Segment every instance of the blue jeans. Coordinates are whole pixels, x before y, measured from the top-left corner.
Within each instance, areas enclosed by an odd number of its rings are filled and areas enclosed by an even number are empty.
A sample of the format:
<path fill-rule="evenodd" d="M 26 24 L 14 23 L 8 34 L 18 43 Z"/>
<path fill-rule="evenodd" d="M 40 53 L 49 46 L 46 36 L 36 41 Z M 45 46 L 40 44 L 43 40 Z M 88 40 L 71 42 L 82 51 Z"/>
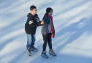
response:
<path fill-rule="evenodd" d="M 31 48 L 34 47 L 35 39 L 35 35 L 31 34 L 27 34 L 27 48 Z"/>

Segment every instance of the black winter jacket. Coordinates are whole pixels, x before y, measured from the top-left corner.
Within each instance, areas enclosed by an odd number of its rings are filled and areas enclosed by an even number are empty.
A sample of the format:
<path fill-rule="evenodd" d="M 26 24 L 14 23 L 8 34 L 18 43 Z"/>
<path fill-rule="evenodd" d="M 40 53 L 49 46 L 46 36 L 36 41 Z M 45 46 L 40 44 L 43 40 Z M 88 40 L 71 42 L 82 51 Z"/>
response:
<path fill-rule="evenodd" d="M 40 22 L 41 23 L 41 21 L 39 19 L 38 15 L 37 14 L 35 15 L 30 14 L 32 13 L 28 13 L 27 18 L 27 22 L 25 24 L 25 32 L 28 34 L 35 34 L 36 32 L 37 26 L 41 26 Z M 29 24 L 29 21 L 33 21 L 33 23 L 31 24 Z"/>

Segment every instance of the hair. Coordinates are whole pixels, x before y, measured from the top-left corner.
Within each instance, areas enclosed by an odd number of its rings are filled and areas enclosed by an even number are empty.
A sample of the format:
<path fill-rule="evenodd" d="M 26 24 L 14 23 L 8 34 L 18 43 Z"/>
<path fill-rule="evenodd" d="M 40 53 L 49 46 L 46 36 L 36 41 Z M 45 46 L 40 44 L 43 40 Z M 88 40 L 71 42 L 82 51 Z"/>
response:
<path fill-rule="evenodd" d="M 44 20 L 44 17 L 50 13 L 51 12 L 53 12 L 53 9 L 49 7 L 47 8 L 46 9 L 46 13 L 45 13 L 43 18 Z"/>
<path fill-rule="evenodd" d="M 37 6 L 34 5 L 30 6 L 30 10 L 36 9 L 36 7 Z"/>
<path fill-rule="evenodd" d="M 54 11 L 53 10 L 53 9 L 49 7 L 46 9 L 46 12 L 47 14 Z"/>

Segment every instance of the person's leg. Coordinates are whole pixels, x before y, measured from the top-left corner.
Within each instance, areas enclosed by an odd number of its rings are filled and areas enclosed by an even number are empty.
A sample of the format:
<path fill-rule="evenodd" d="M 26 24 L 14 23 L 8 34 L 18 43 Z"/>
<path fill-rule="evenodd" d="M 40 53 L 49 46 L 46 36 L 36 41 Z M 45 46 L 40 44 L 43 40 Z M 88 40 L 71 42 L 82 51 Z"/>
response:
<path fill-rule="evenodd" d="M 31 48 L 33 48 L 35 43 L 35 35 L 33 33 L 31 36 L 32 41 L 31 39 Z"/>
<path fill-rule="evenodd" d="M 43 51 L 46 51 L 47 41 L 47 35 L 43 35 L 43 42 L 44 40 L 43 47 Z"/>
<path fill-rule="evenodd" d="M 53 50 L 52 45 L 52 41 L 50 33 L 48 35 L 48 42 L 49 50 L 49 54 L 53 56 L 56 56 L 56 54 Z"/>
<path fill-rule="evenodd" d="M 27 34 L 27 49 L 30 48 L 31 48 L 32 37 L 31 34 Z"/>
<path fill-rule="evenodd" d="M 37 52 L 38 50 L 35 46 L 34 48 L 35 40 L 35 35 L 33 34 L 27 34 L 27 47 L 28 51 L 30 48 L 30 52 L 31 51 Z"/>
<path fill-rule="evenodd" d="M 41 56 L 45 58 L 49 58 L 48 57 L 46 53 L 46 49 L 47 43 L 47 35 L 43 35 L 43 39 L 44 43 L 43 44 L 43 48 Z"/>
<path fill-rule="evenodd" d="M 50 33 L 48 35 L 48 44 L 50 51 L 52 48 L 52 41 Z"/>
<path fill-rule="evenodd" d="M 31 34 L 27 34 L 27 45 L 26 46 L 29 53 L 29 56 L 33 55 L 31 53 L 31 49 L 30 51 L 31 47 L 31 41 L 32 41 L 31 37 L 32 39 Z"/>
<path fill-rule="evenodd" d="M 35 34 L 32 34 L 31 37 L 32 38 L 31 45 L 31 51 L 37 52 L 39 50 L 34 46 L 35 42 Z"/>

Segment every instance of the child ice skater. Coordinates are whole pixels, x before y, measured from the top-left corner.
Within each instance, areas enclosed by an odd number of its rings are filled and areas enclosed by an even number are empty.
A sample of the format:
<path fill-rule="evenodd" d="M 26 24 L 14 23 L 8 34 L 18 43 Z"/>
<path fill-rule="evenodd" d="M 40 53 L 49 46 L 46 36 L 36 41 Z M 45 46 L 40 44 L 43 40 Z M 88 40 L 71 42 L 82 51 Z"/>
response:
<path fill-rule="evenodd" d="M 39 18 L 37 14 L 37 10 L 36 6 L 32 5 L 30 8 L 30 11 L 27 16 L 27 21 L 25 25 L 25 31 L 27 35 L 27 46 L 26 46 L 29 53 L 31 56 L 31 52 L 34 51 L 38 51 L 38 49 L 34 46 L 35 42 L 35 36 L 37 27 L 43 25 L 41 24 L 45 24 L 43 22 L 39 20 Z"/>
<path fill-rule="evenodd" d="M 53 51 L 52 44 L 52 39 L 55 35 L 55 30 L 53 22 L 53 18 L 52 13 L 53 13 L 53 9 L 49 7 L 49 8 L 46 9 L 46 12 L 43 18 L 44 24 L 42 27 L 42 34 L 44 43 L 43 44 L 43 48 L 41 56 L 47 58 L 48 58 L 47 54 L 46 53 L 46 49 L 48 43 L 49 49 L 49 54 L 53 56 L 56 56 L 55 52 Z"/>

